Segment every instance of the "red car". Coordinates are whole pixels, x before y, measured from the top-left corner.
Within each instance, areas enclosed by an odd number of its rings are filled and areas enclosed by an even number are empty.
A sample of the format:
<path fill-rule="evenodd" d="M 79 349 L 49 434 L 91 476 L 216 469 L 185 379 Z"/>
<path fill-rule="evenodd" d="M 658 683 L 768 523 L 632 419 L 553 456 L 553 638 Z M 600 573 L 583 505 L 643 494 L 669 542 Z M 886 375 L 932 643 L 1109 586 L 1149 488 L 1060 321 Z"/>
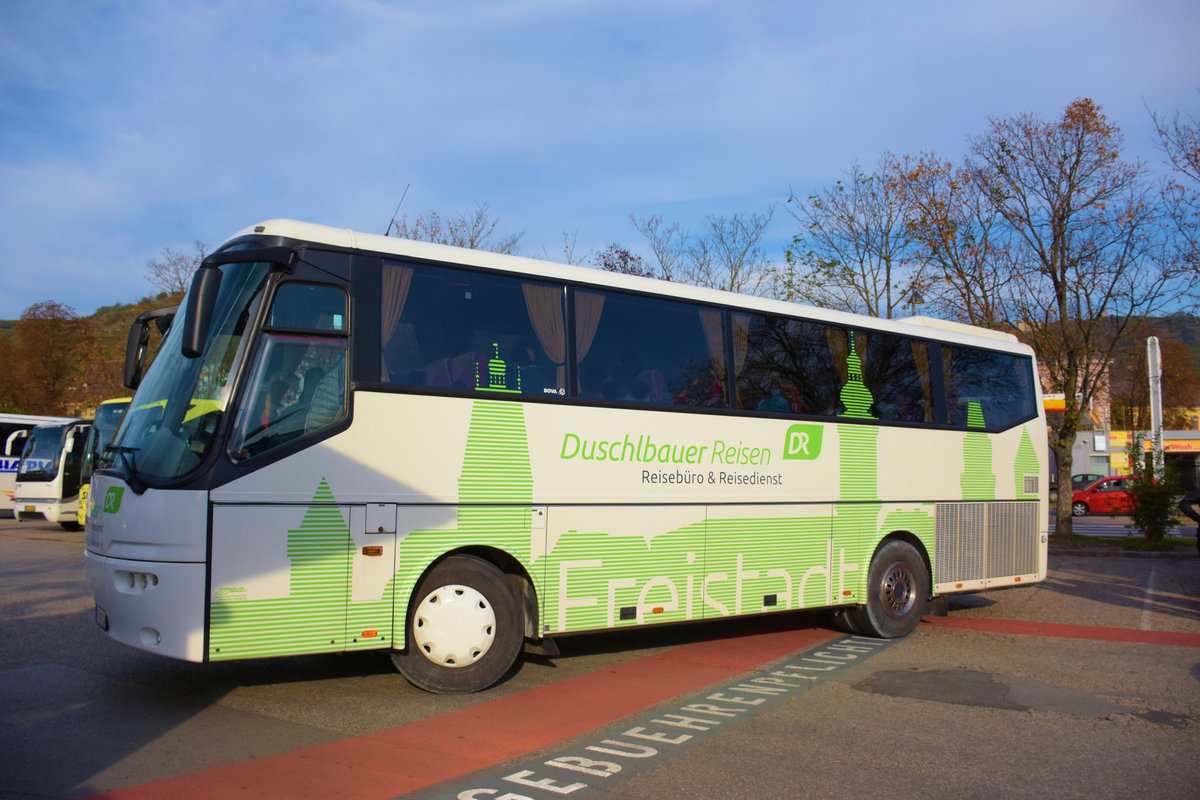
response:
<path fill-rule="evenodd" d="M 1133 509 L 1127 489 L 1129 484 L 1133 479 L 1127 476 L 1114 476 L 1101 479 L 1082 489 L 1072 492 L 1072 512 L 1074 516 L 1083 516 L 1089 514 L 1127 514 Z"/>

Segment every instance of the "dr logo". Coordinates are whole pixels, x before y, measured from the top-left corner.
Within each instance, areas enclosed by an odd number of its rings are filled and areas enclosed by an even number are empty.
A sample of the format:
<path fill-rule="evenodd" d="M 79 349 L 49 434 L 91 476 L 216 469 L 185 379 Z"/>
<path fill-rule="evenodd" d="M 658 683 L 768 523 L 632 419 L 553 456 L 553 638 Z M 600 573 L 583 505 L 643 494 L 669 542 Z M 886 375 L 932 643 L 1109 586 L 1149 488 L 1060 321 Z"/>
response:
<path fill-rule="evenodd" d="M 123 496 L 124 487 L 110 487 L 107 491 L 105 496 L 103 509 L 104 513 L 117 513 L 120 508 Z"/>
<path fill-rule="evenodd" d="M 796 424 L 788 428 L 783 449 L 783 459 L 788 460 L 813 460 L 819 457 L 822 443 L 823 426 Z"/>

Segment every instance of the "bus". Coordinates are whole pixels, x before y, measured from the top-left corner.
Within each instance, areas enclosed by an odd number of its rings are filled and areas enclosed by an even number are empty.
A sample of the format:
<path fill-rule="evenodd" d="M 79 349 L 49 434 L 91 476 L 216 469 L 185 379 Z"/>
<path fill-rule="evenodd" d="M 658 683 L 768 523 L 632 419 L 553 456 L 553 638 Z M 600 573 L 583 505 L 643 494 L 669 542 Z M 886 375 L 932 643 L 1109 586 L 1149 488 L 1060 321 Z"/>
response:
<path fill-rule="evenodd" d="M 80 496 L 82 458 L 91 425 L 90 420 L 70 419 L 64 422 L 42 424 L 33 428 L 27 437 L 17 469 L 14 488 L 14 513 L 18 522 L 41 520 L 59 524 L 64 530 L 77 531 L 83 529 L 77 519 Z"/>
<path fill-rule="evenodd" d="M 0 413 L 0 491 L 0 517 L 12 517 L 14 513 L 13 499 L 15 479 L 18 465 L 25 440 L 31 430 L 36 426 L 43 423 L 66 422 L 70 418 L 53 416 Z"/>
<path fill-rule="evenodd" d="M 367 234 L 288 220 L 271 220 L 238 232 L 198 267 L 179 315 L 133 397 L 133 409 L 155 406 L 155 414 L 127 414 L 110 448 L 111 463 L 94 474 L 86 537 L 86 567 L 98 624 L 112 639 L 144 650 L 194 662 L 329 652 L 383 650 L 411 683 L 429 692 L 456 693 L 486 689 L 516 668 L 523 646 L 552 655 L 562 637 L 588 632 L 818 608 L 831 609 L 838 624 L 861 635 L 901 637 L 913 630 L 930 602 L 944 595 L 1032 583 L 1045 578 L 1047 553 L 1046 430 L 1033 351 L 1008 334 L 924 318 L 890 321 L 584 268 Z"/>
<path fill-rule="evenodd" d="M 98 460 L 103 458 L 105 450 L 112 439 L 129 405 L 132 397 L 103 400 L 97 407 L 92 426 L 89 432 L 82 457 L 79 497 L 79 507 L 77 513 L 77 521 L 81 527 L 86 523 L 87 500 L 90 480 Z"/>

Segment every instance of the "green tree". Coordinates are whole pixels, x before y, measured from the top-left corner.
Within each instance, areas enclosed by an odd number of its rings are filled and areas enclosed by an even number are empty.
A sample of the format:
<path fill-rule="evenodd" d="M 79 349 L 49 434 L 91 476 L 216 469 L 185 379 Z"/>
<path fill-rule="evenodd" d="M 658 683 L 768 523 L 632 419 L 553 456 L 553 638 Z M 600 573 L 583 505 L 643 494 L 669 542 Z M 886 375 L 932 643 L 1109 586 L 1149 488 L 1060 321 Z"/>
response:
<path fill-rule="evenodd" d="M 1141 533 L 1150 545 L 1157 545 L 1162 541 L 1168 529 L 1178 523 L 1175 497 L 1178 492 L 1174 473 L 1168 466 L 1158 471 L 1150 454 L 1145 452 L 1145 438 L 1139 431 L 1131 439 L 1128 445 L 1128 456 L 1133 479 L 1129 482 L 1127 490 L 1132 506 L 1130 514 L 1131 521 L 1130 528 Z"/>

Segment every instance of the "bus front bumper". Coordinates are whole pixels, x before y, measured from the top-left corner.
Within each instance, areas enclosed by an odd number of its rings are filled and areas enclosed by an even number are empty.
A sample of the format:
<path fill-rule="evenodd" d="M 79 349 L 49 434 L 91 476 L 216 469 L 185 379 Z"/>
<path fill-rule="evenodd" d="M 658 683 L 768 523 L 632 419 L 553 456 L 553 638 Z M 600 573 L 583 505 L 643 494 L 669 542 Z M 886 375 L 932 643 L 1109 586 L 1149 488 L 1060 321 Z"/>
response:
<path fill-rule="evenodd" d="M 85 550 L 85 571 L 96 604 L 94 621 L 112 638 L 124 644 L 143 650 L 178 659 L 197 662 L 204 661 L 204 635 L 205 565 L 201 563 L 173 563 L 136 561 L 104 557 Z"/>

